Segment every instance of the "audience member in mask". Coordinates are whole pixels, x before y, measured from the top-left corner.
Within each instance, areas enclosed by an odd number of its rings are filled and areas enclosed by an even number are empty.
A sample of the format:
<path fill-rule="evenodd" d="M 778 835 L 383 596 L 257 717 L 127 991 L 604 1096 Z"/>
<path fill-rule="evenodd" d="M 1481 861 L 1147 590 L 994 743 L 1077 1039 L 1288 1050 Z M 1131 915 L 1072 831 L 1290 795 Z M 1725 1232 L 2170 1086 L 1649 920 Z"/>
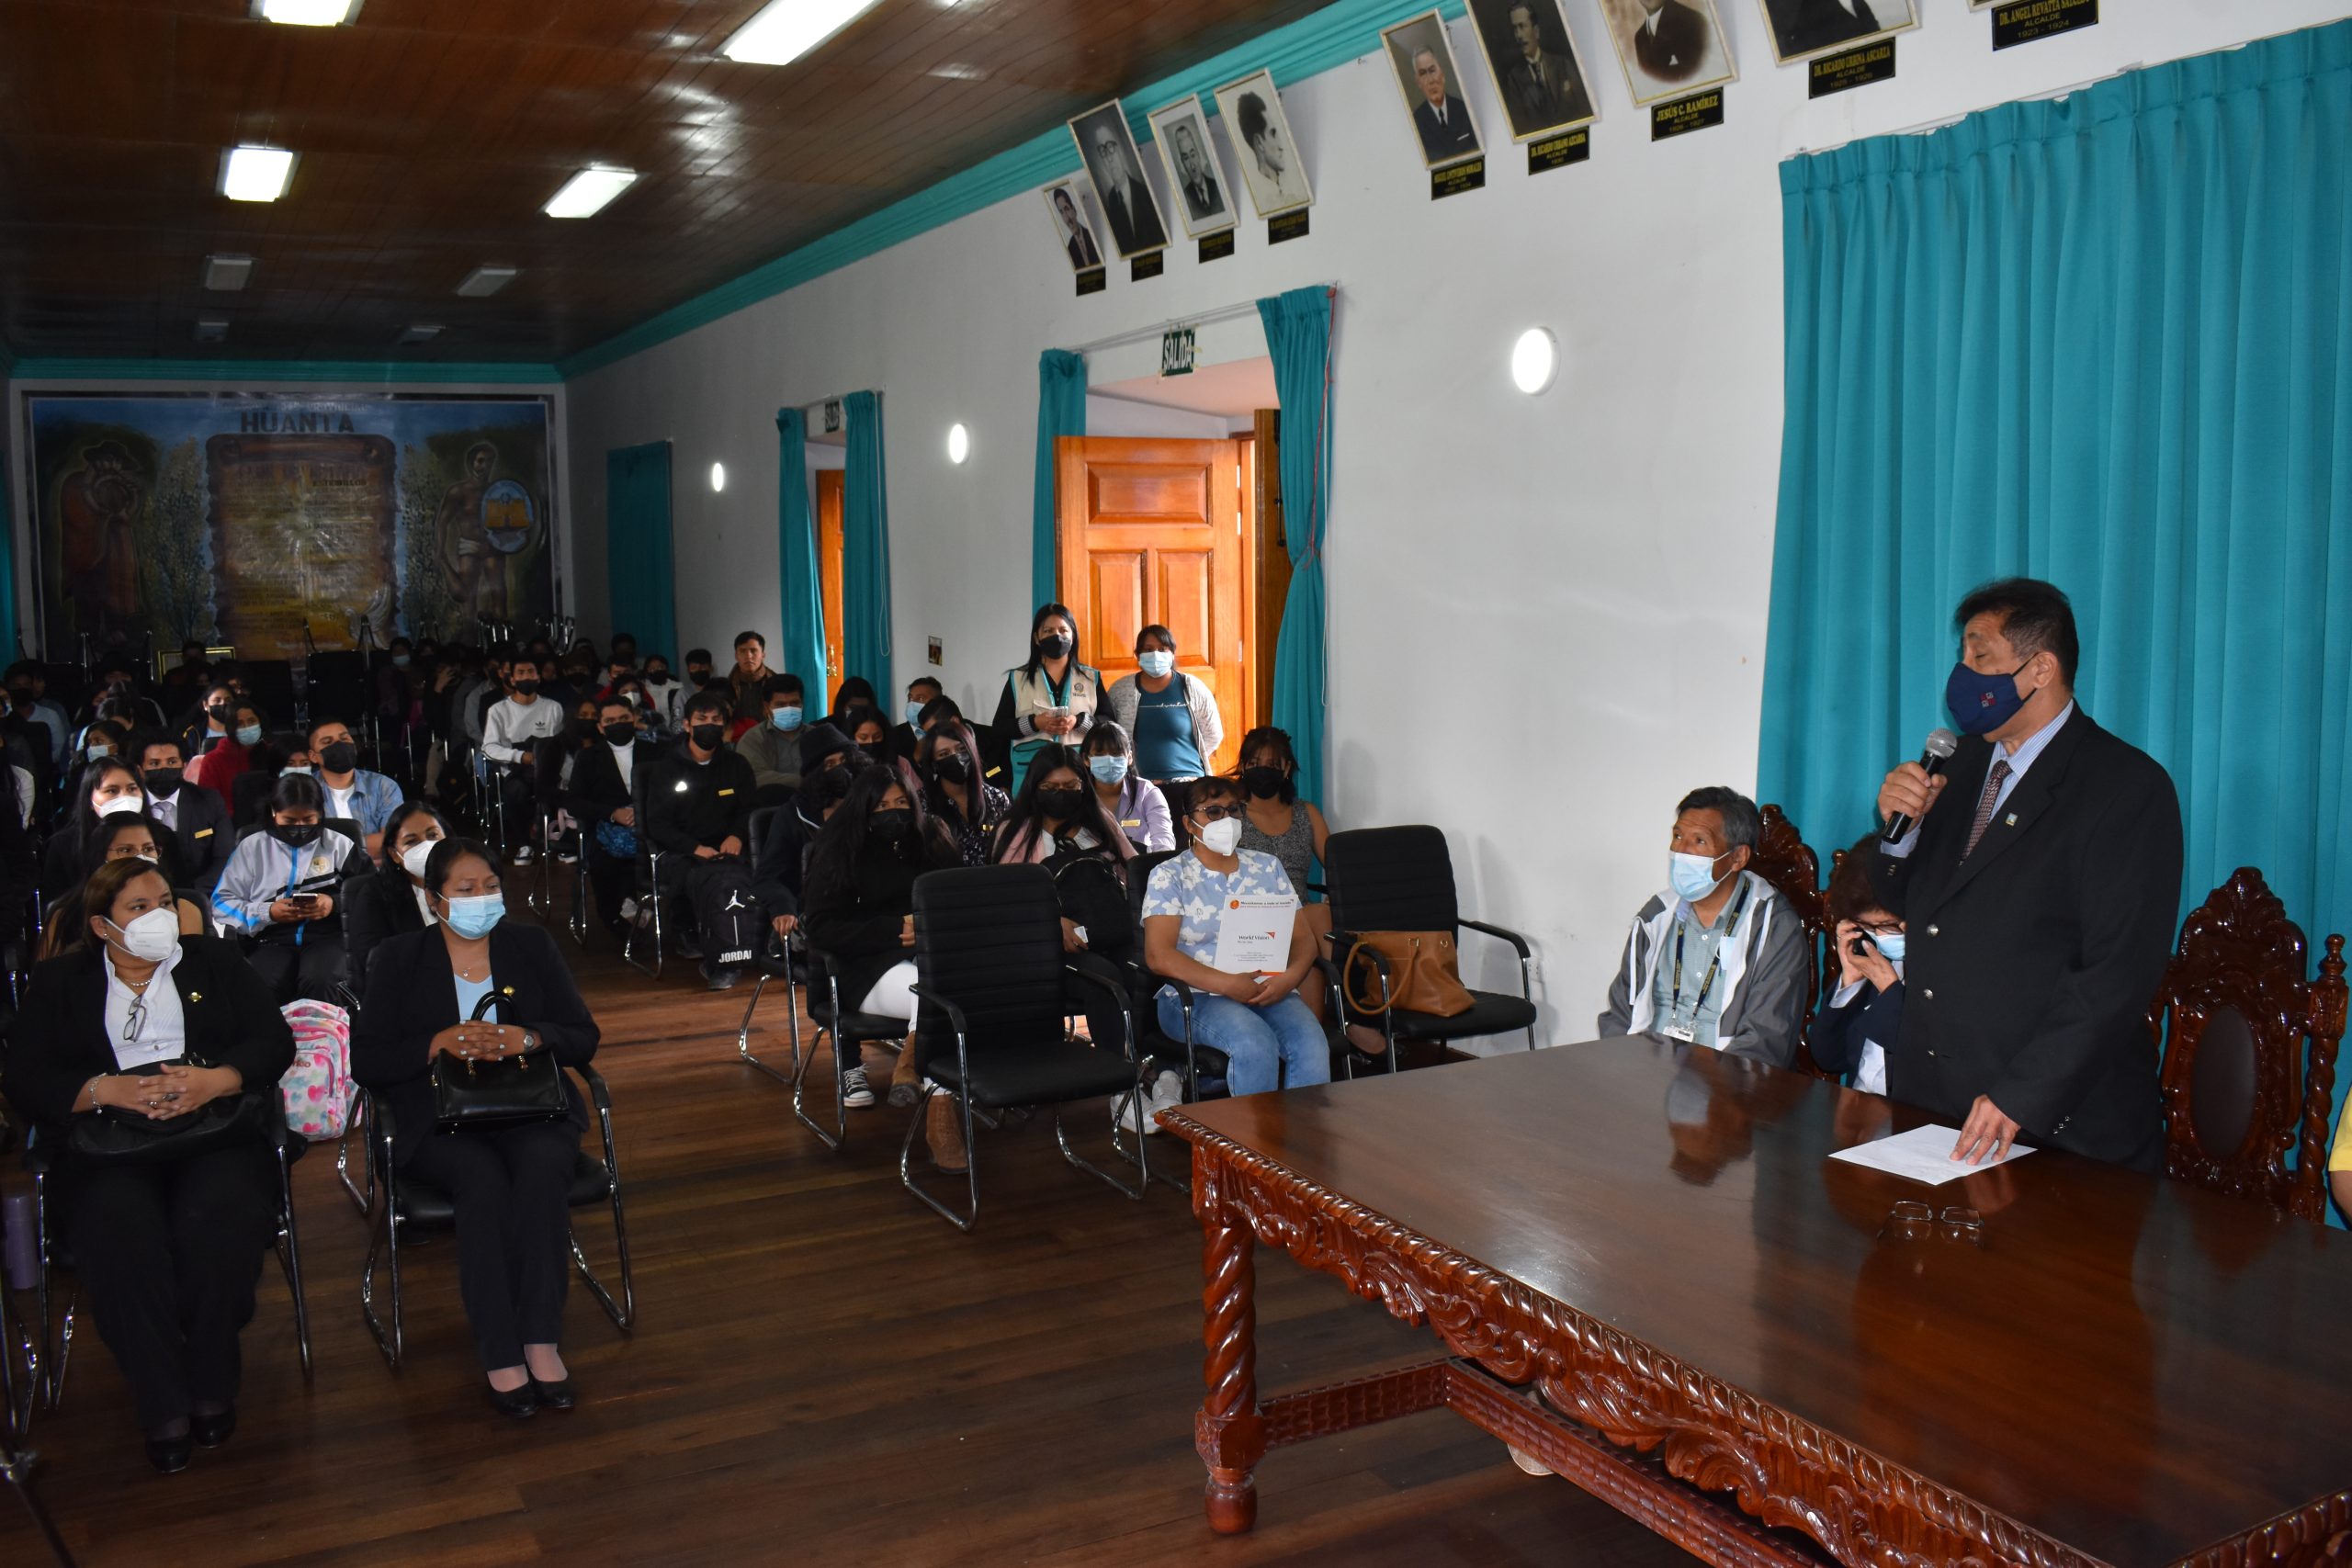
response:
<path fill-rule="evenodd" d="M 820 829 L 845 797 L 855 775 L 849 768 L 838 765 L 820 768 L 806 776 L 788 810 L 773 818 L 753 869 L 753 888 L 779 942 L 798 929 L 804 873 L 808 852 Z"/>
<path fill-rule="evenodd" d="M 370 857 L 381 854 L 385 825 L 404 798 L 400 786 L 387 775 L 358 768 L 358 748 L 347 724 L 334 718 L 314 719 L 307 735 L 309 753 L 327 798 L 326 817 L 358 823 Z"/>
<path fill-rule="evenodd" d="M 915 756 L 916 744 L 922 731 L 922 716 L 926 707 L 944 694 L 940 681 L 929 676 L 921 676 L 909 683 L 903 712 L 903 722 L 895 725 L 890 731 L 888 752 L 890 758 L 911 761 Z"/>
<path fill-rule="evenodd" d="M 365 997 L 370 955 L 385 939 L 428 928 L 437 921 L 423 881 L 423 868 L 435 845 L 452 835 L 443 814 L 431 805 L 413 803 L 396 807 L 384 829 L 382 869 L 352 878 L 343 888 L 345 932 L 350 986 L 355 992 Z"/>
<path fill-rule="evenodd" d="M 30 721 L 40 725 L 49 738 L 44 754 L 51 769 L 62 769 L 72 727 L 70 717 L 62 705 L 46 695 L 45 673 L 38 661 L 23 660 L 9 668 L 5 678 L 14 705 Z"/>
<path fill-rule="evenodd" d="M 164 870 L 168 877 L 176 852 L 173 833 L 146 816 L 125 812 L 100 818 L 85 844 L 79 868 L 81 878 L 48 912 L 38 958 L 45 960 L 70 949 L 85 922 L 85 888 L 99 868 L 110 861 L 129 858 L 145 861 Z M 175 886 L 171 906 L 178 916 L 178 929 L 184 936 L 206 935 L 209 928 L 202 907 L 179 894 Z"/>
<path fill-rule="evenodd" d="M 1887 1054 L 1898 1038 L 1903 1008 L 1906 929 L 1905 921 L 1880 904 L 1871 872 L 1882 845 L 1873 834 L 1849 850 L 1833 873 L 1827 891 L 1827 911 L 1834 923 L 1834 952 L 1841 977 L 1838 989 L 1806 1031 L 1805 1040 L 1816 1066 L 1832 1075 L 1850 1075 L 1850 1087 L 1881 1096 L 1887 1093 Z"/>
<path fill-rule="evenodd" d="M 943 718 L 921 735 L 913 762 L 928 816 L 940 823 L 957 846 L 963 864 L 978 866 L 987 863 L 992 839 L 1012 806 L 1005 792 L 978 776 L 980 766 L 978 744 L 967 727 L 958 718 Z"/>
<path fill-rule="evenodd" d="M 292 773 L 282 775 L 268 797 L 268 828 L 245 837 L 232 855 L 211 901 L 214 915 L 248 938 L 248 956 L 280 1005 L 299 999 L 334 1000 L 334 986 L 345 978 L 346 948 L 337 911 L 345 881 L 368 872 L 372 864 L 359 840 L 339 829 L 323 827 L 325 794 L 315 776 Z"/>
<path fill-rule="evenodd" d="M 542 694 L 539 666 L 528 657 L 516 659 L 512 665 L 511 695 L 490 709 L 481 750 L 484 758 L 503 765 L 497 784 L 505 838 L 516 863 L 527 863 L 533 856 L 532 836 L 536 824 L 536 802 L 554 799 L 565 749 L 560 741 L 566 720 L 566 708 Z"/>
<path fill-rule="evenodd" d="M 1185 809 L 1185 792 L 1190 781 L 1210 772 L 1212 760 L 1224 739 L 1223 719 L 1214 694 L 1205 682 L 1177 670 L 1178 647 L 1172 631 L 1158 624 L 1144 626 L 1134 643 L 1139 671 L 1113 683 L 1104 699 L 1105 714 L 1130 733 L 1133 773 L 1159 786 L 1173 817 L 1180 819 Z"/>
<path fill-rule="evenodd" d="M 1761 837 L 1761 818 L 1753 801 L 1726 787 L 1709 787 L 1687 795 L 1678 805 L 1669 843 L 1668 888 L 1645 902 L 1635 917 L 1596 1032 L 1603 1037 L 1645 1033 L 1755 1057 L 1781 1067 L 1792 1064 L 1806 999 L 1806 935 L 1797 916 L 1768 882 L 1748 869 Z"/>
<path fill-rule="evenodd" d="M 232 822 L 238 822 L 235 785 L 254 765 L 254 754 L 265 739 L 264 720 L 257 707 L 234 697 L 224 686 L 208 696 L 207 717 L 191 753 L 184 747 L 186 783 L 212 791 L 230 810 Z"/>
<path fill-rule="evenodd" d="M 1006 683 L 991 725 L 994 744 L 1001 750 L 997 761 L 1009 769 L 1008 787 L 1019 792 L 1030 760 L 1050 746 L 1078 747 L 1101 705 L 1103 682 L 1099 672 L 1077 660 L 1078 634 L 1074 615 L 1062 604 L 1041 605 L 1033 617 L 1028 660 L 1007 672 Z"/>
<path fill-rule="evenodd" d="M 711 989 L 735 986 L 758 952 L 762 914 L 752 889 L 746 844 L 754 786 L 749 763 L 725 745 L 732 693 L 721 686 L 707 688 L 687 704 L 684 742 L 654 766 L 647 785 L 645 835 L 662 852 L 658 897 L 684 897 L 692 908 L 702 948 L 701 972 Z"/>
<path fill-rule="evenodd" d="M 669 660 L 663 656 L 657 654 L 647 658 L 643 677 L 651 705 L 652 728 L 658 735 L 674 734 L 679 728 L 684 702 L 689 694 L 685 685 L 673 677 Z"/>
<path fill-rule="evenodd" d="M 596 739 L 575 761 L 563 795 L 565 809 L 578 825 L 600 922 L 617 940 L 626 941 L 628 914 L 639 845 L 639 827 L 632 800 L 638 768 L 650 766 L 658 752 L 640 738 L 631 706 L 616 695 L 598 705 Z"/>
<path fill-rule="evenodd" d="M 178 742 L 159 733 L 132 738 L 149 802 L 148 814 L 175 838 L 177 853 L 166 868 L 176 887 L 189 888 L 208 901 L 233 850 L 235 836 L 229 812 L 211 791 L 187 784 L 183 755 Z"/>
<path fill-rule="evenodd" d="M 1170 807 L 1158 785 L 1136 774 L 1127 729 L 1114 720 L 1104 716 L 1091 728 L 1080 753 L 1092 790 L 1115 826 L 1142 852 L 1163 852 L 1176 849 Z"/>
<path fill-rule="evenodd" d="M 735 662 L 728 676 L 732 694 L 733 705 L 729 739 L 733 739 L 757 723 L 765 722 L 768 682 L 777 672 L 765 664 L 765 639 L 756 631 L 747 630 L 738 635 L 733 646 Z"/>
<path fill-rule="evenodd" d="M 1054 874 L 1060 903 L 1065 963 L 1110 983 L 1111 989 L 1072 977 L 1066 982 L 1066 1002 L 1087 1016 L 1091 1041 L 1099 1047 L 1125 1050 L 1124 963 L 1136 952 L 1127 886 L 1127 865 L 1136 852 L 1095 793 L 1078 753 L 1060 748 L 1039 754 L 1020 795 L 996 834 L 990 858 L 997 863 L 1045 865 Z M 915 1077 L 902 1056 L 900 1075 L 893 1075 L 892 1103 L 912 1104 Z"/>
<path fill-rule="evenodd" d="M 754 808 L 782 805 L 790 800 L 798 788 L 800 778 L 800 739 L 806 728 L 803 682 L 798 676 L 781 674 L 770 677 L 765 694 L 766 708 L 761 722 L 744 732 L 734 741 L 734 749 L 752 768 L 755 784 Z"/>
<path fill-rule="evenodd" d="M 888 761 L 888 725 L 880 712 L 873 706 L 859 705 L 839 715 L 833 721 L 851 739 L 860 751 L 876 761 Z"/>
<path fill-rule="evenodd" d="M 85 767 L 76 778 L 72 812 L 63 825 L 51 836 L 42 857 L 40 887 L 43 902 L 54 901 L 81 879 L 84 856 L 100 821 L 116 814 L 149 815 L 149 803 L 139 769 L 124 759 L 109 756 Z"/>
<path fill-rule="evenodd" d="M 1242 847 L 1274 855 L 1282 863 L 1293 886 L 1307 900 L 1299 917 L 1326 956 L 1329 956 L 1330 911 L 1328 904 L 1310 890 L 1329 837 L 1328 825 L 1316 804 L 1300 799 L 1295 782 L 1297 764 L 1290 736 L 1280 728 L 1263 726 L 1246 734 L 1239 750 L 1240 766 L 1237 776 L 1247 800 L 1240 841 Z M 1385 1051 L 1385 1041 L 1377 1031 L 1359 1024 L 1349 1030 L 1351 1042 L 1370 1055 Z M 1310 986 L 1301 991 L 1302 998 L 1319 1020 L 1328 1005 L 1323 987 Z"/>

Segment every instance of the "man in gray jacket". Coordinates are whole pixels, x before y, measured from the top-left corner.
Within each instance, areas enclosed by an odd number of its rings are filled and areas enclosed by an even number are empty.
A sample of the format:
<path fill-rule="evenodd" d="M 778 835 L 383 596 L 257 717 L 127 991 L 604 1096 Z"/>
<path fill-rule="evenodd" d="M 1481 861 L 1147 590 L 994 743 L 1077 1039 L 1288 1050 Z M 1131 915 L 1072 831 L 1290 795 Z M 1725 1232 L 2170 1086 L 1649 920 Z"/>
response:
<path fill-rule="evenodd" d="M 1760 839 L 1761 818 L 1753 801 L 1726 787 L 1695 790 L 1679 804 L 1670 848 L 1668 889 L 1650 898 L 1634 919 L 1621 965 L 1596 1028 L 1602 1037 L 1645 1033 L 1751 1056 L 1782 1067 L 1793 1064 L 1805 1007 L 1807 934 L 1794 911 L 1762 878 L 1747 869 Z"/>

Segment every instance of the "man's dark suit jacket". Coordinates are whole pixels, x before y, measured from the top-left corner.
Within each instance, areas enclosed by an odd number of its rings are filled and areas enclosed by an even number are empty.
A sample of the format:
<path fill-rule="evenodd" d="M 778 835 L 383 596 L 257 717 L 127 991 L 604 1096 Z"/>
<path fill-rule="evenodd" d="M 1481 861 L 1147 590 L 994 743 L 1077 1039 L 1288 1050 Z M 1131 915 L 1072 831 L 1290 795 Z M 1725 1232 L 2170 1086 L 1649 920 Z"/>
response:
<path fill-rule="evenodd" d="M 1091 232 L 1081 225 L 1071 231 L 1066 243 L 1073 266 L 1082 270 L 1102 265 L 1102 259 Z"/>
<path fill-rule="evenodd" d="M 1545 78 L 1541 84 L 1523 55 L 1513 54 L 1498 70 L 1515 135 L 1526 135 L 1553 127 L 1591 118 L 1593 110 L 1588 92 L 1572 61 L 1566 56 L 1544 51 L 1539 57 Z"/>
<path fill-rule="evenodd" d="M 1905 1004 L 1897 1047 L 1889 1053 L 1889 1095 L 1960 1125 L 1979 1094 L 2020 1125 L 2026 1141 L 2153 1171 L 2162 1167 L 2163 1137 L 2156 1053 L 2143 1021 L 2173 942 L 2183 860 L 2181 819 L 2173 781 L 2154 760 L 2101 728 L 2077 707 L 1993 817 L 1974 853 L 1962 856 L 1996 749 L 1981 738 L 1965 739 L 1947 769 L 1951 781 L 1928 815 L 1910 856 L 1877 855 L 1872 871 L 1882 904 L 1906 920 Z"/>
<path fill-rule="evenodd" d="M 1143 250 L 1163 247 L 1168 243 L 1166 231 L 1158 219 L 1148 186 L 1138 177 L 1129 180 L 1124 189 L 1125 207 L 1114 197 L 1119 194 L 1106 189 L 1102 194 L 1103 215 L 1112 229 L 1115 248 L 1124 256 Z"/>
<path fill-rule="evenodd" d="M 1414 118 L 1428 161 L 1433 164 L 1476 153 L 1481 148 L 1467 108 L 1461 99 L 1449 96 L 1445 100 L 1446 121 L 1441 126 L 1436 111 L 1424 97 L 1414 105 Z"/>
<path fill-rule="evenodd" d="M 174 835 L 178 845 L 174 886 L 197 889 L 207 900 L 214 890 L 235 846 L 236 837 L 228 809 L 214 791 L 184 784 L 175 794 Z"/>
<path fill-rule="evenodd" d="M 576 759 L 569 784 L 563 794 L 563 807 L 591 830 L 615 811 L 631 806 L 631 787 L 623 781 L 611 748 L 601 739 Z M 656 747 L 640 739 L 633 744 L 632 773 L 652 766 L 661 754 Z"/>
<path fill-rule="evenodd" d="M 1781 55 L 1790 56 L 1812 52 L 1883 30 L 1868 0 L 1854 0 L 1854 11 L 1850 13 L 1837 0 L 1783 0 L 1770 7 L 1780 39 Z"/>
<path fill-rule="evenodd" d="M 1225 203 L 1215 183 L 1204 178 L 1196 182 L 1186 181 L 1180 184 L 1178 189 L 1185 201 L 1192 220 L 1196 222 L 1222 213 L 1226 210 Z"/>
<path fill-rule="evenodd" d="M 1702 62 L 1709 40 L 1708 23 L 1699 11 L 1679 0 L 1665 0 L 1654 36 L 1646 25 L 1637 26 L 1633 35 L 1635 56 L 1643 70 L 1662 81 L 1683 81 L 1697 73 Z"/>

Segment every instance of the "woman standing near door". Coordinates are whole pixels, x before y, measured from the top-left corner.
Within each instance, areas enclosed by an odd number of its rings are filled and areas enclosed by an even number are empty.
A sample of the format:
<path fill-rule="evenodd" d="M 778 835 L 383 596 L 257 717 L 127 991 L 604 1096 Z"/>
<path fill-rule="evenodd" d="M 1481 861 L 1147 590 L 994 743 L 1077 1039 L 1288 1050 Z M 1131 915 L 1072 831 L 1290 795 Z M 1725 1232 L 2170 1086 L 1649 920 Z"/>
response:
<path fill-rule="evenodd" d="M 1170 628 L 1157 624 L 1142 627 L 1134 645 L 1140 672 L 1123 678 L 1110 688 L 1105 704 L 1107 714 L 1133 737 L 1135 776 L 1159 786 L 1173 820 L 1184 818 L 1190 783 L 1211 771 L 1211 761 L 1223 739 L 1222 718 L 1213 693 L 1204 682 L 1176 671 L 1177 643 Z"/>
<path fill-rule="evenodd" d="M 1010 671 L 992 725 L 997 746 L 1006 750 L 1011 793 L 1018 795 L 1031 761 L 1051 746 L 1079 747 L 1102 701 L 1102 680 L 1099 671 L 1077 660 L 1078 637 L 1074 615 L 1060 604 L 1046 604 L 1034 615 L 1028 660 Z"/>

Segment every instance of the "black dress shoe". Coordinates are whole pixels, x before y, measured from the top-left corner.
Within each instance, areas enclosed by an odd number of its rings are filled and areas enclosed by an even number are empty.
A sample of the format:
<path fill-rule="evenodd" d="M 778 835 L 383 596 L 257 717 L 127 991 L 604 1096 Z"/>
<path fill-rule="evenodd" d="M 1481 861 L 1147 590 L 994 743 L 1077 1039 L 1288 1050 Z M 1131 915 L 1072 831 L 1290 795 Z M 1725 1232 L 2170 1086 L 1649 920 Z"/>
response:
<path fill-rule="evenodd" d="M 529 1418 L 537 1414 L 538 1404 L 535 1385 L 527 1382 L 516 1390 L 503 1392 L 492 1387 L 487 1389 L 489 1400 L 493 1409 L 503 1415 L 515 1418 Z"/>
<path fill-rule="evenodd" d="M 207 1449 L 216 1449 L 225 1444 L 233 1434 L 236 1425 L 236 1412 L 233 1404 L 216 1413 L 192 1415 L 190 1420 L 190 1436 L 198 1446 Z"/>
<path fill-rule="evenodd" d="M 576 1403 L 576 1390 L 572 1380 L 568 1377 L 556 1382 L 544 1382 L 533 1378 L 530 1387 L 540 1405 L 552 1410 L 566 1411 L 572 1409 Z"/>
<path fill-rule="evenodd" d="M 192 1461 L 193 1443 L 190 1436 L 183 1435 L 175 1438 L 147 1439 L 145 1445 L 146 1456 L 158 1472 L 164 1474 L 173 1474 L 186 1470 Z"/>

